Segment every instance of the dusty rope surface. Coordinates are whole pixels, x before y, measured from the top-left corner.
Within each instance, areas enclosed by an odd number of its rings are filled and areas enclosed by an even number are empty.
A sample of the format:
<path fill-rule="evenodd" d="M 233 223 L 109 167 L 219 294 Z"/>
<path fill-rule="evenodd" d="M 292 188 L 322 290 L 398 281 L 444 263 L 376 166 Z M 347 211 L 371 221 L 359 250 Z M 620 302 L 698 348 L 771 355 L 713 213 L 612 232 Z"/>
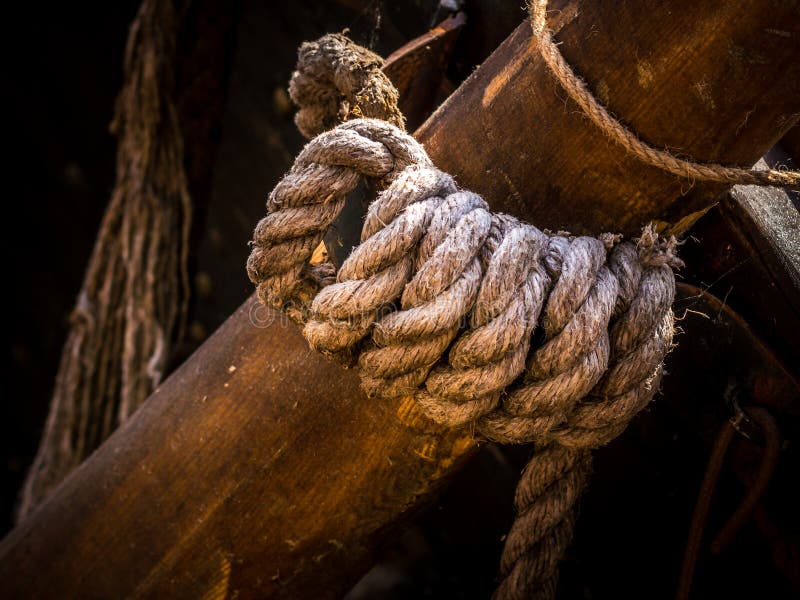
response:
<path fill-rule="evenodd" d="M 129 417 L 159 383 L 166 366 L 171 342 L 180 335 L 188 298 L 188 248 L 191 207 L 184 170 L 182 141 L 173 99 L 179 3 L 145 0 L 132 24 L 125 53 L 124 86 L 119 96 L 113 128 L 119 138 L 116 184 L 93 249 L 61 359 L 45 429 L 37 454 L 23 487 L 18 516 L 21 521 L 57 483 L 82 462 L 119 424 Z"/>
<path fill-rule="evenodd" d="M 534 595 L 551 596 L 555 588 L 558 562 L 571 537 L 576 503 L 588 479 L 591 449 L 613 440 L 651 399 L 661 378 L 663 357 L 672 344 L 675 242 L 659 240 L 648 228 L 634 244 L 608 234 L 597 238 L 547 234 L 510 216 L 493 213 L 478 195 L 458 189 L 450 176 L 435 169 L 421 145 L 396 126 L 378 119 L 355 119 L 325 132 L 308 142 L 291 169 L 268 196 L 268 215 L 257 225 L 247 271 L 264 303 L 283 309 L 304 326 L 304 335 L 315 349 L 349 364 L 358 364 L 364 389 L 372 396 L 391 397 L 413 394 L 422 410 L 434 421 L 452 426 L 471 426 L 489 439 L 509 443 L 536 442 L 537 450 L 524 472 L 516 494 L 518 516 L 508 536 L 502 559 L 497 598 L 528 598 Z M 360 244 L 336 272 L 332 264 L 309 266 L 309 258 L 340 211 L 347 195 L 366 177 L 384 188 L 367 211 Z M 303 120 L 307 131 L 317 131 L 333 118 L 315 110 L 316 123 Z M 307 66 L 302 49 L 293 83 L 302 78 Z M 301 104 L 304 97 L 292 87 L 293 97 Z M 386 97 L 369 98 L 379 106 Z"/>
<path fill-rule="evenodd" d="M 704 164 L 681 159 L 666 151 L 649 146 L 612 116 L 598 101 L 581 78 L 576 75 L 559 50 L 546 23 L 547 0 L 531 0 L 529 7 L 533 35 L 537 39 L 539 52 L 557 81 L 584 112 L 607 136 L 644 163 L 691 180 L 718 182 L 732 184 L 791 187 L 800 186 L 800 171 L 766 170 L 752 170 L 713 164 Z"/>

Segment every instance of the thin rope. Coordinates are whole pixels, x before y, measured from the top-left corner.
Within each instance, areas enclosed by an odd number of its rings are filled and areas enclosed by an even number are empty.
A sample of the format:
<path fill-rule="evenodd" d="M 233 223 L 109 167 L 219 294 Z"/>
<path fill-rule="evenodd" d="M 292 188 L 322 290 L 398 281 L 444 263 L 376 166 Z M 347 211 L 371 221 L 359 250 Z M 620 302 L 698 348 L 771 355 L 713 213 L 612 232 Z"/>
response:
<path fill-rule="evenodd" d="M 679 158 L 667 151 L 650 146 L 614 118 L 592 93 L 583 79 L 576 75 L 559 50 L 546 23 L 547 0 L 532 0 L 529 5 L 530 21 L 534 36 L 537 41 L 540 54 L 556 80 L 598 128 L 628 152 L 644 163 L 681 177 L 693 180 L 735 184 L 787 187 L 800 186 L 800 171 L 780 170 L 758 170 L 730 167 L 712 163 L 705 164 Z"/>

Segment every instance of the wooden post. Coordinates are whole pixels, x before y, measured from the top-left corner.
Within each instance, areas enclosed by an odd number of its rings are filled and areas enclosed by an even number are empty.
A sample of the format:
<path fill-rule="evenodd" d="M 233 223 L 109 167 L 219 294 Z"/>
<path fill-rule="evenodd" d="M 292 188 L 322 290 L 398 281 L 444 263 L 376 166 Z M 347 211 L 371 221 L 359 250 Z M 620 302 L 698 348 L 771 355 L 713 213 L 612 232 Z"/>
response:
<path fill-rule="evenodd" d="M 167 596 L 220 598 L 230 595 L 297 598 L 342 595 L 370 564 L 374 551 L 429 499 L 443 478 L 476 448 L 469 431 L 442 431 L 423 419 L 409 398 L 391 402 L 368 400 L 359 392 L 356 373 L 343 371 L 309 350 L 297 330 L 250 299 L 149 399 L 139 412 L 56 490 L 54 495 L 0 544 L 0 579 L 8 597 L 112 597 Z M 652 143 L 679 149 L 697 158 L 749 164 L 777 139 L 800 111 L 798 66 L 800 15 L 795 6 L 758 0 L 731 8 L 724 1 L 624 2 L 559 1 L 554 23 L 563 52 L 617 114 Z M 418 132 L 436 164 L 455 175 L 461 185 L 483 192 L 494 208 L 514 213 L 539 225 L 597 232 L 607 229 L 633 231 L 672 205 L 689 184 L 632 163 L 564 101 L 531 46 L 529 25 L 524 22 L 480 69 Z M 716 190 L 703 188 L 706 202 Z"/>

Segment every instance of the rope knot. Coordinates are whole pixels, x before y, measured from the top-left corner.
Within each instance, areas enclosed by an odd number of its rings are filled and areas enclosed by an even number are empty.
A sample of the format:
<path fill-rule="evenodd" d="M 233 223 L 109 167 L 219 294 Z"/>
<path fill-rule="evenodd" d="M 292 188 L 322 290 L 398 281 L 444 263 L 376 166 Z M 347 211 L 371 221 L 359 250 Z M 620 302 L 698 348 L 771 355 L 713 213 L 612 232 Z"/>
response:
<path fill-rule="evenodd" d="M 384 62 L 381 57 L 354 43 L 342 34 L 329 34 L 316 41 L 303 43 L 299 49 L 297 68 L 293 74 L 289 86 L 290 98 L 301 107 L 295 118 L 296 125 L 304 136 L 311 138 L 334 127 L 339 123 L 354 118 L 377 118 L 392 123 L 400 129 L 404 129 L 404 117 L 397 107 L 398 93 L 382 70 Z"/>
<path fill-rule="evenodd" d="M 283 309 L 304 326 L 303 333 L 313 348 L 360 370 L 363 390 L 370 396 L 385 398 L 412 395 L 429 419 L 453 427 L 470 425 L 487 439 L 508 443 L 534 442 L 542 449 L 531 461 L 518 490 L 519 517 L 505 545 L 501 591 L 518 579 L 544 588 L 553 584 L 555 565 L 537 560 L 536 547 L 545 539 L 562 549 L 571 532 L 571 509 L 588 476 L 589 450 L 611 441 L 651 399 L 661 378 L 663 358 L 671 346 L 673 330 L 671 306 L 676 288 L 672 268 L 680 265 L 674 239 L 663 240 L 648 226 L 634 243 L 609 233 L 596 237 L 544 232 L 513 217 L 492 212 L 481 196 L 458 188 L 451 177 L 435 168 L 422 147 L 396 125 L 384 120 L 356 118 L 312 138 L 268 198 L 268 214 L 256 227 L 247 270 L 263 301 Z M 395 120 L 396 94 L 387 93 L 384 84 L 364 81 L 365 73 L 378 79 L 380 61 L 339 35 L 304 45 L 290 88 L 301 107 L 297 124 L 313 132 L 332 123 L 335 106 L 338 120 L 373 111 L 379 87 L 386 118 Z M 341 210 L 346 196 L 365 178 L 379 183 L 380 191 L 366 213 L 360 243 L 337 270 L 332 263 L 311 266 L 308 260 Z"/>

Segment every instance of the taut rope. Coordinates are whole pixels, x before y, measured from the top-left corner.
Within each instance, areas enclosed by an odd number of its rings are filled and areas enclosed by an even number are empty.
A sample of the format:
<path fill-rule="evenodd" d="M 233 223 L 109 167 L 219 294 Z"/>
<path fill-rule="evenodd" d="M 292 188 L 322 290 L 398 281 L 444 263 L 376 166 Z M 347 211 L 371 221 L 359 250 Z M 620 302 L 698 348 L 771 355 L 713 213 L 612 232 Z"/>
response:
<path fill-rule="evenodd" d="M 605 233 L 601 238 L 550 235 L 507 215 L 492 213 L 479 195 L 458 189 L 450 176 L 435 169 L 421 145 L 397 126 L 383 120 L 355 118 L 312 138 L 268 198 L 268 215 L 257 225 L 247 271 L 264 303 L 286 310 L 303 328 L 312 347 L 347 364 L 359 364 L 363 387 L 371 396 L 392 397 L 413 394 L 421 409 L 433 420 L 451 426 L 471 425 L 488 439 L 510 443 L 536 442 L 537 450 L 523 474 L 516 495 L 517 519 L 508 535 L 502 558 L 498 598 L 528 598 L 535 594 L 553 595 L 558 562 L 571 537 L 576 503 L 588 479 L 591 449 L 611 441 L 652 398 L 662 374 L 662 361 L 672 342 L 673 320 L 675 240 L 659 240 L 649 227 L 634 244 Z M 328 36 L 303 46 L 289 92 L 302 107 L 297 121 L 309 132 L 321 130 L 337 115 L 344 118 L 354 110 L 341 110 L 343 99 L 358 96 L 336 73 L 341 60 L 324 49 L 337 48 L 356 71 L 381 61 L 340 36 Z M 384 187 L 367 212 L 360 244 L 336 272 L 331 263 L 310 267 L 309 258 L 344 205 L 346 195 L 366 178 Z M 370 105 L 388 107 L 387 119 L 396 115 L 396 91 L 383 79 L 370 87 Z M 329 56 L 327 75 L 319 58 Z"/>

